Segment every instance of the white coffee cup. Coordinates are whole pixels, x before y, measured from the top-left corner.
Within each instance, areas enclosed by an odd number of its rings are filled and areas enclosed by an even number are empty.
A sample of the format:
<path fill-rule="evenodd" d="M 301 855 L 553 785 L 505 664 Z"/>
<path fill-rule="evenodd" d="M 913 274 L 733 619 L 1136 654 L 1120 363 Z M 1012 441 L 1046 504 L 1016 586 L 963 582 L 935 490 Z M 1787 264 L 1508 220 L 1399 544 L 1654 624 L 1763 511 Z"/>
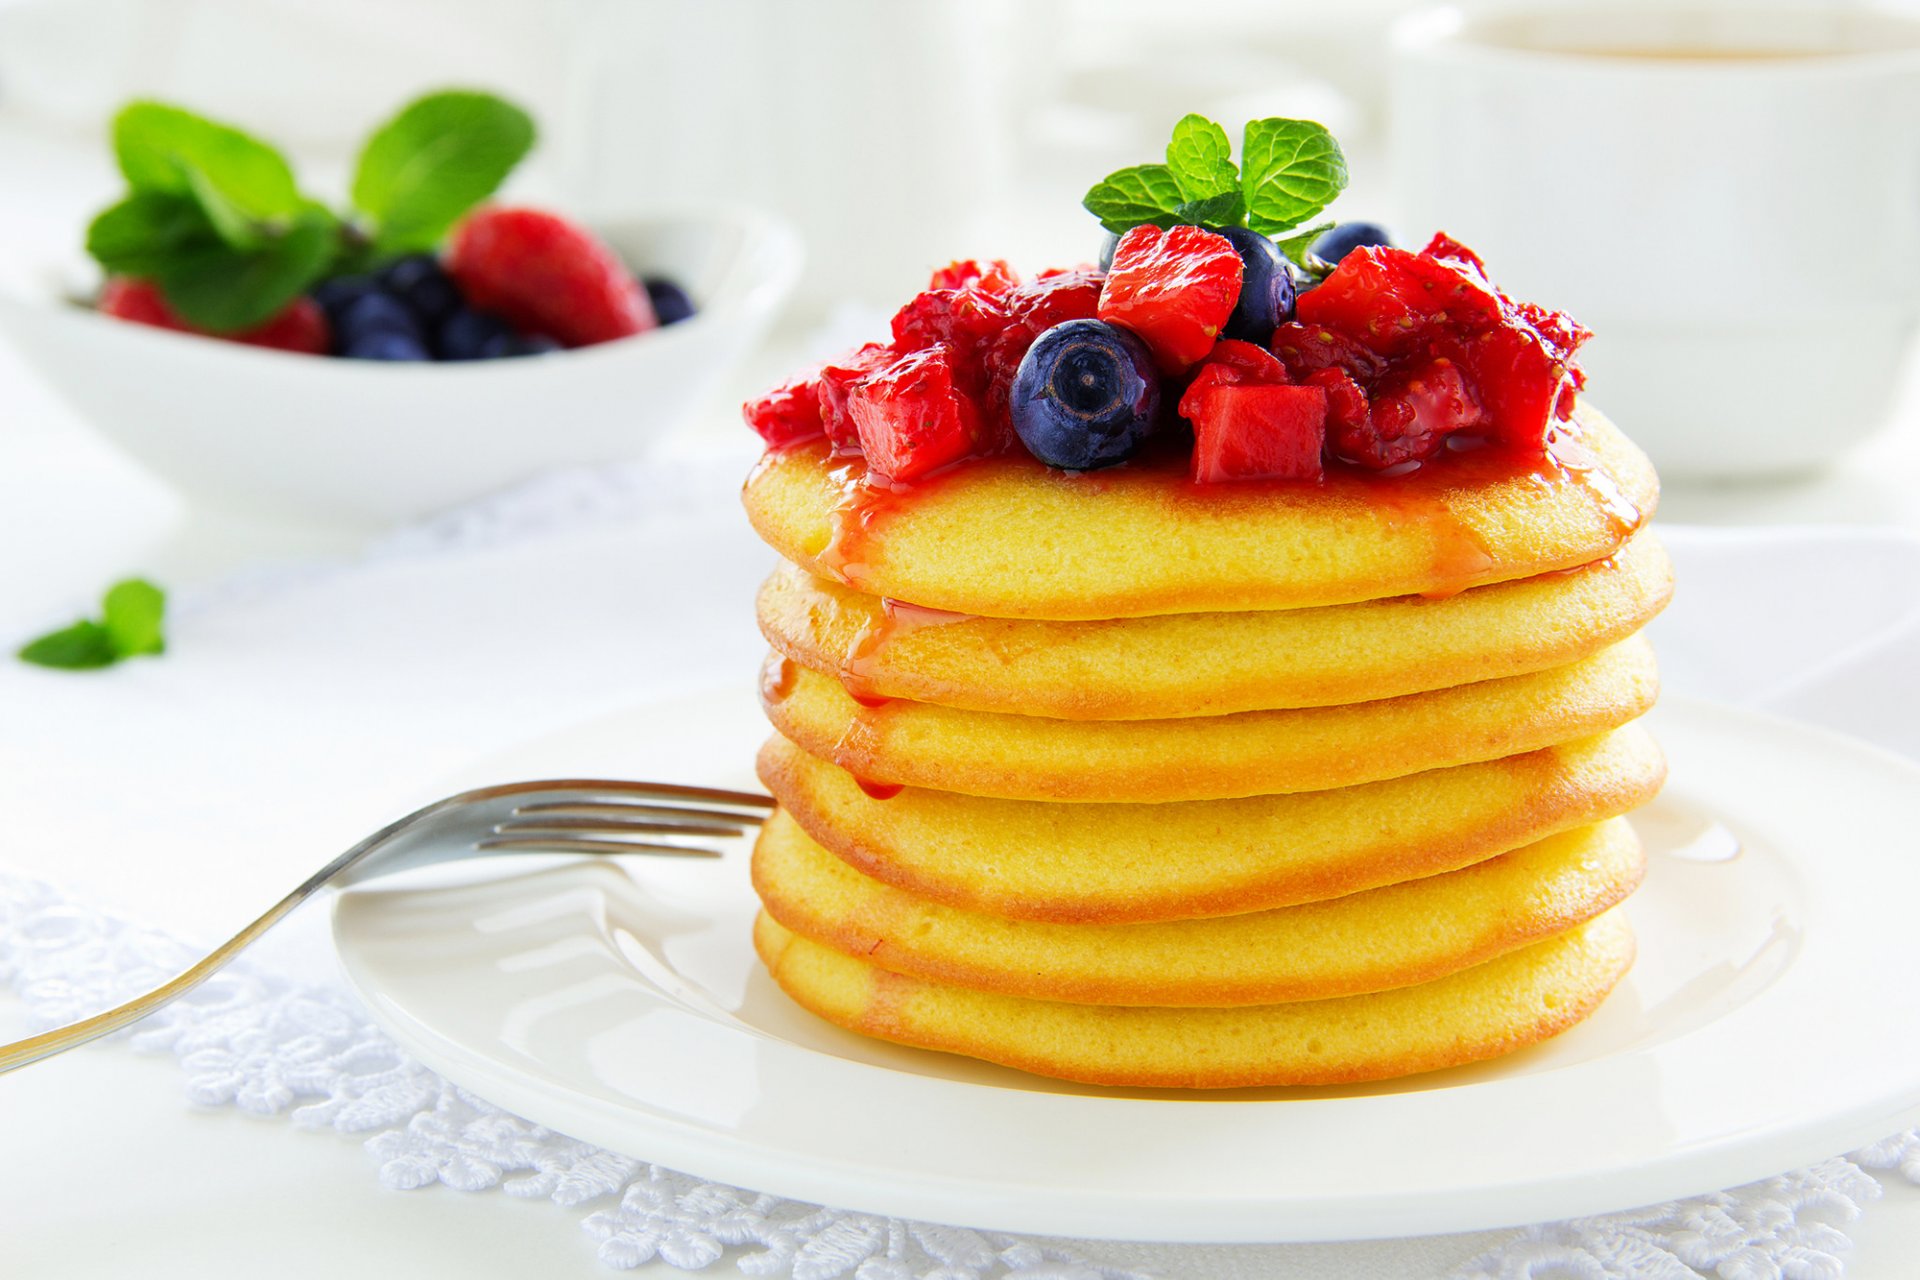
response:
<path fill-rule="evenodd" d="M 1402 226 L 1446 230 L 1481 253 L 1507 292 L 1568 311 L 1596 332 L 1582 356 L 1594 401 L 1645 447 L 1668 476 L 1711 478 L 1780 474 L 1817 467 L 1885 422 L 1920 313 L 1920 24 L 1872 10 L 1708 4 L 1655 8 L 1576 4 L 1419 12 L 1393 30 L 1391 165 Z"/>

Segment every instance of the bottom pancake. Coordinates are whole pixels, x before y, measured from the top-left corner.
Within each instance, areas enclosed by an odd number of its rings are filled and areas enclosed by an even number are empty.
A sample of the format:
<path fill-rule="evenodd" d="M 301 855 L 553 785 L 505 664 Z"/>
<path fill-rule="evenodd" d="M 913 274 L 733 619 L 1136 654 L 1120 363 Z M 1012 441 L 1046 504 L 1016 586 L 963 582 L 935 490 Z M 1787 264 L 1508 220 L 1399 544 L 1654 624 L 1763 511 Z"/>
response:
<path fill-rule="evenodd" d="M 794 1001 L 830 1022 L 887 1041 L 970 1056 L 1039 1074 L 1098 1085 L 1187 1088 L 1338 1084 L 1403 1076 L 1503 1055 L 1562 1032 L 1590 1015 L 1628 969 L 1635 950 L 1631 931 L 1618 907 L 1573 930 L 1434 982 L 1367 995 L 1230 1009 L 1102 1006 L 1053 1002 L 972 990 L 893 973 L 795 935 L 763 912 L 755 922 L 754 946 L 776 982 Z"/>
<path fill-rule="evenodd" d="M 768 914 L 799 935 L 896 972 L 977 989 L 1046 1000 L 1134 1006 L 1246 1006 L 1332 998 L 1430 982 L 1567 930 L 1618 904 L 1639 884 L 1646 862 L 1633 829 L 1623 817 L 1569 831 L 1458 871 L 1305 905 L 1227 917 L 1148 924 L 1057 924 L 1011 920 L 947 907 L 864 877 L 810 839 L 785 813 L 776 813 L 763 828 L 753 855 L 753 883 Z"/>

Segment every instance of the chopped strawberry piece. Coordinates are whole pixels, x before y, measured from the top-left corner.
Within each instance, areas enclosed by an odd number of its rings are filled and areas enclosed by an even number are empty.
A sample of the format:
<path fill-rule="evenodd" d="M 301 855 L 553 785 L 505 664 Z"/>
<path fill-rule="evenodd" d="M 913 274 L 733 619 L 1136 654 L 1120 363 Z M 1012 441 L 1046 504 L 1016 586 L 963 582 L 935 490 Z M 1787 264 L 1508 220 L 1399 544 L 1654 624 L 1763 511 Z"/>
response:
<path fill-rule="evenodd" d="M 453 230 L 444 262 L 471 308 L 499 316 L 525 332 L 550 337 L 569 347 L 590 345 L 636 334 L 656 327 L 658 322 L 646 291 L 613 250 L 587 229 L 553 214 L 529 208 L 488 206 L 471 213 Z"/>
<path fill-rule="evenodd" d="M 907 353 L 853 385 L 847 403 L 870 472 L 885 481 L 908 482 L 975 452 L 978 437 L 978 413 L 972 401 L 956 388 L 952 362 L 946 349 L 935 348 Z"/>
<path fill-rule="evenodd" d="M 330 330 L 324 312 L 311 298 L 299 297 L 266 322 L 249 330 L 230 333 L 215 333 L 192 326 L 174 311 L 155 282 L 125 277 L 114 277 L 107 282 L 97 306 L 103 314 L 145 325 L 256 346 L 304 354 L 326 354 L 330 347 Z"/>
<path fill-rule="evenodd" d="M 1220 380 L 1231 374 L 1230 381 L 1236 384 L 1246 383 L 1287 384 L 1293 380 L 1285 366 L 1273 353 L 1251 342 L 1228 339 L 1217 342 L 1195 376 L 1211 374 Z"/>
<path fill-rule="evenodd" d="M 1437 232 L 1422 251 L 1424 256 L 1455 261 L 1470 266 L 1482 276 L 1486 275 L 1485 264 L 1478 254 L 1443 232 Z"/>
<path fill-rule="evenodd" d="M 955 262 L 934 271 L 927 287 L 930 291 L 958 289 L 970 284 L 976 284 L 990 292 L 1002 292 L 1019 284 L 1019 275 L 1003 260 L 991 260 L 984 267 L 975 260 L 969 259 Z"/>
<path fill-rule="evenodd" d="M 996 337 L 1009 325 L 1012 315 L 1006 291 L 974 281 L 954 289 L 924 290 L 896 313 L 892 321 L 893 349 L 897 352 L 946 348 L 953 361 L 957 383 L 965 393 L 978 399 L 985 396 L 990 377 L 985 354 Z"/>
<path fill-rule="evenodd" d="M 1285 367 L 1275 356 L 1254 344 L 1236 340 L 1221 340 L 1215 346 L 1206 360 L 1196 369 L 1178 406 L 1179 413 L 1191 421 L 1197 418 L 1209 393 L 1218 387 L 1246 385 L 1286 385 L 1291 381 Z"/>
<path fill-rule="evenodd" d="M 1529 454 L 1542 452 L 1551 425 L 1569 415 L 1584 377 L 1573 358 L 1590 334 L 1568 316 L 1509 298 L 1491 283 L 1477 254 L 1441 233 L 1419 254 L 1381 246 L 1356 250 L 1297 304 L 1298 322 L 1276 330 L 1274 346 L 1297 378 L 1313 368 L 1342 368 L 1374 402 L 1363 426 L 1342 403 L 1332 408 L 1334 450 L 1359 465 L 1382 468 L 1433 455 L 1451 432 L 1473 430 L 1500 447 Z"/>
<path fill-rule="evenodd" d="M 1200 483 L 1257 479 L 1317 480 L 1322 477 L 1328 394 L 1320 387 L 1250 383 L 1211 386 L 1190 406 L 1191 393 L 1182 401 L 1181 410 L 1194 425 L 1195 444 L 1191 462 L 1191 478 Z"/>
<path fill-rule="evenodd" d="M 1099 301 L 1098 318 L 1131 330 L 1147 343 L 1163 373 L 1181 374 L 1208 354 L 1238 300 L 1245 266 L 1228 238 L 1195 226 L 1177 226 L 1167 230 L 1144 224 L 1131 229 L 1120 239 Z"/>
<path fill-rule="evenodd" d="M 1328 412 L 1328 437 L 1337 449 L 1341 440 L 1350 438 L 1350 434 L 1366 429 L 1370 409 L 1367 394 L 1349 373 L 1339 368 L 1329 367 L 1314 370 L 1301 379 L 1302 384 L 1320 387 L 1327 392 Z"/>
<path fill-rule="evenodd" d="M 1485 415 L 1455 362 L 1439 357 L 1420 364 L 1391 371 L 1375 386 L 1364 423 L 1353 424 L 1344 413 L 1330 436 L 1334 454 L 1373 470 L 1431 458 L 1443 448 L 1447 437 L 1455 431 L 1472 429 L 1483 423 Z"/>
<path fill-rule="evenodd" d="M 899 354 L 887 345 L 870 343 L 843 354 L 819 370 L 817 389 L 818 412 L 824 432 L 838 451 L 849 452 L 858 448 L 858 434 L 848 407 L 849 396 L 853 388 L 868 375 L 891 364 Z"/>
<path fill-rule="evenodd" d="M 808 373 L 795 378 L 761 397 L 743 405 L 742 412 L 747 424 L 774 450 L 821 436 L 823 429 L 816 374 Z"/>
<path fill-rule="evenodd" d="M 1336 331 L 1387 357 L 1398 356 L 1447 329 L 1478 329 L 1501 323 L 1501 298 L 1476 267 L 1456 260 L 1428 257 L 1389 247 L 1367 247 L 1351 252 L 1324 282 L 1300 297 L 1295 311 L 1301 323 Z"/>

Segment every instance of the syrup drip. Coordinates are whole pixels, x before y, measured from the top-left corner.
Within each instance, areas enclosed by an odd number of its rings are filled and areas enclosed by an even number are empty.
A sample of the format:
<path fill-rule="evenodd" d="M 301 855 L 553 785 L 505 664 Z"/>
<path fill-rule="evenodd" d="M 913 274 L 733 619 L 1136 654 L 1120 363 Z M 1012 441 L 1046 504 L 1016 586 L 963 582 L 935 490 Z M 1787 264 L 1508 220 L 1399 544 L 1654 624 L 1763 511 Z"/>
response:
<path fill-rule="evenodd" d="M 760 691 L 763 704 L 769 705 L 781 702 L 791 695 L 798 677 L 798 668 L 791 660 L 771 653 L 761 669 Z"/>
<path fill-rule="evenodd" d="M 884 597 L 879 614 L 865 622 L 850 644 L 842 662 L 841 679 L 850 696 L 863 706 L 873 707 L 885 704 L 890 699 L 875 688 L 885 648 L 902 637 L 926 628 L 970 620 L 970 615 L 935 609 Z"/>
<path fill-rule="evenodd" d="M 1425 599 L 1446 599 L 1483 582 L 1496 565 L 1496 559 L 1483 537 L 1453 512 L 1445 497 L 1445 487 L 1421 477 L 1355 478 L 1352 482 L 1360 491 L 1360 501 L 1383 514 L 1391 526 L 1412 531 L 1428 548 L 1427 579 L 1432 585 L 1418 594 Z"/>
<path fill-rule="evenodd" d="M 882 783 L 873 781 L 854 774 L 854 781 L 864 793 L 875 800 L 884 801 L 895 797 L 904 789 L 902 784 Z"/>
<path fill-rule="evenodd" d="M 830 515 L 830 537 L 818 556 L 820 565 L 845 584 L 862 589 L 871 575 L 871 564 L 880 528 L 904 503 L 905 494 L 901 488 L 888 488 L 868 473 L 862 460 L 849 458 L 829 474 L 840 493 Z"/>
<path fill-rule="evenodd" d="M 1564 424 L 1549 435 L 1548 456 L 1563 476 L 1579 484 L 1589 496 L 1597 513 L 1607 520 L 1616 538 L 1623 542 L 1639 530 L 1647 515 L 1627 496 L 1570 424 Z"/>

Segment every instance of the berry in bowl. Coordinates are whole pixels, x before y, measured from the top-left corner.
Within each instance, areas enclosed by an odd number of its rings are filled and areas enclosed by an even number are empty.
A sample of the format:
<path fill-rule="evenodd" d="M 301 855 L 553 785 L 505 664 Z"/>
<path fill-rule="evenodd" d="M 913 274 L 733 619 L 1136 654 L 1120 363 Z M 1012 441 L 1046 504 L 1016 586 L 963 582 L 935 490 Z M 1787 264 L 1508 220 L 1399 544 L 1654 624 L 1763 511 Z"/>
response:
<path fill-rule="evenodd" d="M 587 225 L 560 212 L 493 201 L 495 190 L 534 143 L 533 123 L 518 108 L 488 94 L 448 90 L 415 100 L 369 137 L 354 171 L 349 209 L 340 214 L 298 189 L 291 167 L 272 147 L 241 132 L 159 103 L 132 103 L 115 119 L 114 149 L 129 190 L 88 228 L 86 247 L 105 277 L 90 299 L 72 306 L 47 279 L 0 283 L 0 328 L 58 392 L 111 441 L 199 503 L 299 522 L 368 528 L 421 516 L 555 467 L 635 457 L 696 408 L 756 342 L 799 274 L 798 237 L 779 220 L 744 209 L 670 209 Z"/>

